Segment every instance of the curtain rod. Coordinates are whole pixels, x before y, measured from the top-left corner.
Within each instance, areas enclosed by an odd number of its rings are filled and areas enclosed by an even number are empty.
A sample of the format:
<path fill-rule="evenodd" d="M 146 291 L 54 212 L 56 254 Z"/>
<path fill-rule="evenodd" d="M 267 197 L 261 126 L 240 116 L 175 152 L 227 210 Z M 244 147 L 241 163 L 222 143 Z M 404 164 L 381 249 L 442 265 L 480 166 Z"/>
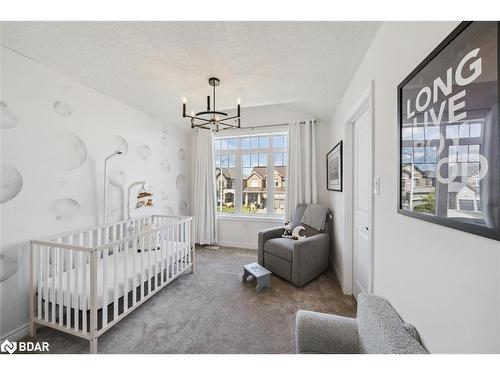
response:
<path fill-rule="evenodd" d="M 289 123 L 280 123 L 278 124 L 273 124 L 258 126 L 242 127 L 238 129 L 248 129 L 252 130 L 260 128 L 277 127 L 289 126 Z M 237 130 L 237 128 L 226 128 L 224 129 L 220 129 L 219 132 L 221 132 L 227 130 Z M 300 124 L 304 124 L 307 122 L 305 121 L 299 121 Z M 318 122 L 315 120 L 313 120 L 315 125 Z"/>

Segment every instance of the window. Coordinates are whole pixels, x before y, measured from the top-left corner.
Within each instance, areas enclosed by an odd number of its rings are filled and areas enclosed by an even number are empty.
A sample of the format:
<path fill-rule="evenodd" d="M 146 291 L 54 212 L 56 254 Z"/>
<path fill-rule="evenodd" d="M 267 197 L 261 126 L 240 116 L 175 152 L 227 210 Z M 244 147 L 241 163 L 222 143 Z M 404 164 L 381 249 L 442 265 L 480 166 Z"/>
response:
<path fill-rule="evenodd" d="M 217 137 L 214 141 L 217 190 L 217 211 L 222 214 L 269 215 L 283 215 L 285 208 L 285 197 L 287 158 L 287 134 L 283 132 L 249 135 L 234 137 Z"/>

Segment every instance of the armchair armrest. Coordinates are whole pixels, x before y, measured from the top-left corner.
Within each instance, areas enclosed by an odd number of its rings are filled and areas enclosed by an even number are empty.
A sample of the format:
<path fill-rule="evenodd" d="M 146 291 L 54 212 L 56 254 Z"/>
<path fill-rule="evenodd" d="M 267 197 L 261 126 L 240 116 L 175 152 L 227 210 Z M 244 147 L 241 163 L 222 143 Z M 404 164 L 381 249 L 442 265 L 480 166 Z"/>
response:
<path fill-rule="evenodd" d="M 259 231 L 258 236 L 258 263 L 263 266 L 263 257 L 264 245 L 266 241 L 273 238 L 277 238 L 281 236 L 283 232 L 283 227 L 275 227 L 277 228 L 272 228 L 266 229 Z"/>
<path fill-rule="evenodd" d="M 302 286 L 313 279 L 326 270 L 329 266 L 329 238 L 328 234 L 320 233 L 295 242 L 293 251 L 292 274 L 292 283 L 297 286 Z"/>
<path fill-rule="evenodd" d="M 340 316 L 301 310 L 296 314 L 296 329 L 295 329 L 297 353 L 351 354 L 359 352 L 358 333 L 356 320 L 351 318 Z"/>

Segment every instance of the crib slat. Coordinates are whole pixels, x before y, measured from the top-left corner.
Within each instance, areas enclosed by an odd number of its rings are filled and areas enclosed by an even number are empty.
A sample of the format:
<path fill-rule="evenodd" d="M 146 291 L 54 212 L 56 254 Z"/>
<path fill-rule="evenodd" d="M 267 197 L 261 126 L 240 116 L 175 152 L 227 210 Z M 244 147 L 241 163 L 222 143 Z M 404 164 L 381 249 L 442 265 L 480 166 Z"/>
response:
<path fill-rule="evenodd" d="M 129 245 L 129 241 L 126 241 L 124 244 L 123 257 L 124 255 L 124 276 L 123 285 L 124 291 L 123 304 L 123 313 L 125 313 L 128 309 L 128 301 L 129 277 L 128 263 L 129 251 L 128 252 Z M 132 260 L 133 262 L 133 257 Z"/>
<path fill-rule="evenodd" d="M 140 240 L 140 246 L 141 250 L 140 255 L 140 276 L 139 293 L 139 297 L 141 300 L 144 296 L 144 253 L 145 247 L 144 249 L 145 240 L 144 235 L 141 235 Z"/>
<path fill-rule="evenodd" d="M 188 223 L 187 236 L 187 245 L 186 243 L 188 250 L 188 261 L 189 267 L 191 264 L 191 222 L 189 219 Z"/>
<path fill-rule="evenodd" d="M 66 255 L 66 327 L 71 330 L 71 284 L 72 262 L 73 264 L 72 255 L 72 250 L 67 250 L 65 251 Z"/>
<path fill-rule="evenodd" d="M 161 284 L 162 286 L 165 281 L 164 272 L 165 261 L 164 263 L 164 250 L 165 236 L 165 232 L 164 228 L 162 228 L 159 233 L 159 247 L 160 263 L 159 268 L 160 266 L 160 286 Z"/>
<path fill-rule="evenodd" d="M 118 266 L 118 258 L 120 255 L 118 251 L 119 247 L 119 245 L 113 248 L 113 261 L 114 265 L 113 269 L 114 279 L 114 287 L 113 291 L 114 295 L 114 301 L 113 305 L 114 309 L 113 314 L 113 320 L 117 318 L 118 316 L 118 271 L 119 273 Z M 115 231 L 114 236 L 117 235 Z"/>
<path fill-rule="evenodd" d="M 40 245 L 35 245 L 36 261 L 37 275 L 38 279 L 37 286 L 37 313 L 38 319 L 42 320 L 42 304 L 43 282 L 43 247 Z"/>
<path fill-rule="evenodd" d="M 179 272 L 180 274 L 183 270 L 183 223 L 179 223 L 179 239 L 178 243 L 179 247 Z"/>
<path fill-rule="evenodd" d="M 169 263 L 169 281 L 174 275 L 174 263 L 175 247 L 174 249 L 175 242 L 174 233 L 175 229 L 175 225 L 171 224 L 169 228 L 170 236 L 169 242 L 170 240 L 169 249 L 169 255 L 168 259 Z"/>
<path fill-rule="evenodd" d="M 85 334 L 87 331 L 87 270 L 88 254 L 84 253 L 81 255 L 83 256 L 82 273 L 82 295 L 80 303 L 81 308 L 82 312 L 82 330 Z"/>
<path fill-rule="evenodd" d="M 43 281 L 44 289 L 44 320 L 48 322 L 49 314 L 48 308 L 49 292 L 49 287 L 48 283 L 49 273 L 49 248 L 45 246 L 43 247 L 44 251 L 44 283 Z"/>
<path fill-rule="evenodd" d="M 56 269 L 57 271 L 56 264 L 56 248 L 51 248 L 49 254 L 50 258 L 50 262 L 49 262 L 51 270 L 51 282 L 49 294 L 49 303 L 51 300 L 51 322 L 55 324 L 56 320 L 55 318 L 56 296 Z"/>
<path fill-rule="evenodd" d="M 175 241 L 175 274 L 177 275 L 179 272 L 179 265 L 180 259 L 179 248 L 179 244 L 181 240 L 181 225 L 178 223 L 175 224 L 175 225 L 177 241 Z"/>
<path fill-rule="evenodd" d="M 102 327 L 104 327 L 108 322 L 108 266 L 108 261 L 109 249 L 105 248 L 103 251 L 103 272 L 102 295 L 102 322 L 103 320 Z M 105 239 L 109 238 L 109 231 L 108 233 L 109 226 L 105 231 Z"/>
<path fill-rule="evenodd" d="M 186 256 L 185 239 L 186 222 L 183 222 L 182 225 L 182 240 L 181 245 L 182 251 L 181 249 L 182 255 L 182 271 L 184 271 L 186 267 Z"/>
<path fill-rule="evenodd" d="M 183 223 L 179 223 L 178 227 L 179 229 L 178 251 L 179 255 L 179 273 L 181 273 L 183 269 L 183 232 L 182 234 L 183 227 Z"/>
<path fill-rule="evenodd" d="M 80 297 L 80 279 L 82 276 L 80 275 L 82 260 L 82 254 L 79 250 L 75 254 L 75 276 L 73 292 L 74 298 L 75 298 L 74 303 L 74 329 L 78 331 L 80 329 L 80 325 L 79 312 L 81 304 Z M 83 246 L 84 242 L 83 241 L 83 233 L 79 233 L 74 236 L 73 242 Z"/>
<path fill-rule="evenodd" d="M 74 257 L 75 258 L 74 263 L 75 263 L 74 270 L 75 268 L 74 277 L 74 282 L 71 294 L 73 297 L 73 313 L 74 329 L 79 331 L 79 321 L 78 317 L 79 311 L 79 280 L 80 274 L 79 276 L 80 262 L 80 252 L 75 252 Z"/>
<path fill-rule="evenodd" d="M 138 239 L 133 237 L 132 242 L 132 257 L 131 255 L 132 263 L 132 306 L 134 306 L 137 302 L 137 272 L 136 267 L 137 251 L 137 247 Z"/>
<path fill-rule="evenodd" d="M 151 234 L 150 233 L 146 235 L 148 249 L 147 250 L 147 260 L 148 264 L 147 271 L 148 282 L 147 292 L 148 296 L 151 292 L 153 288 L 152 287 L 152 272 L 151 255 L 153 251 Z"/>
<path fill-rule="evenodd" d="M 160 266 L 161 258 L 159 258 L 161 248 L 160 245 L 160 233 L 159 231 L 155 231 L 153 235 L 154 245 L 155 251 L 155 255 L 154 259 L 155 263 L 155 289 L 159 287 L 161 283 L 161 278 L 159 281 L 158 278 L 161 268 Z"/>
<path fill-rule="evenodd" d="M 59 305 L 59 325 L 62 326 L 63 324 L 63 315 L 64 297 L 63 284 L 64 262 L 64 249 L 59 247 L 58 252 L 58 296 L 57 301 Z"/>
<path fill-rule="evenodd" d="M 140 299 L 142 300 L 144 297 L 146 293 L 146 285 L 145 283 L 146 279 L 146 275 L 144 275 L 145 267 L 145 263 L 148 259 L 145 259 L 145 253 L 146 239 L 144 234 L 142 234 L 141 237 L 141 280 Z"/>

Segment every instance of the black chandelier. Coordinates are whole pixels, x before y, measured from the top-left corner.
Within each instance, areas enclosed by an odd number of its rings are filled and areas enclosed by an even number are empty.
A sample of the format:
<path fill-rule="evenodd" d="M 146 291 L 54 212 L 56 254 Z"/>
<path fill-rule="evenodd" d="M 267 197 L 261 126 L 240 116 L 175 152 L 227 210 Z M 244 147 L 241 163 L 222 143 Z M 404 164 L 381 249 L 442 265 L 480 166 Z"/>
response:
<path fill-rule="evenodd" d="M 229 117 L 227 113 L 216 110 L 216 98 L 215 91 L 216 87 L 220 85 L 220 80 L 215 77 L 211 77 L 208 81 L 209 85 L 213 87 L 213 91 L 212 108 L 211 105 L 211 97 L 207 95 L 207 110 L 196 113 L 192 112 L 190 116 L 186 112 L 186 98 L 183 99 L 183 117 L 191 118 L 191 128 L 200 128 L 218 131 L 222 129 L 233 128 L 240 128 L 240 101 L 238 98 L 237 109 L 237 114 Z"/>

